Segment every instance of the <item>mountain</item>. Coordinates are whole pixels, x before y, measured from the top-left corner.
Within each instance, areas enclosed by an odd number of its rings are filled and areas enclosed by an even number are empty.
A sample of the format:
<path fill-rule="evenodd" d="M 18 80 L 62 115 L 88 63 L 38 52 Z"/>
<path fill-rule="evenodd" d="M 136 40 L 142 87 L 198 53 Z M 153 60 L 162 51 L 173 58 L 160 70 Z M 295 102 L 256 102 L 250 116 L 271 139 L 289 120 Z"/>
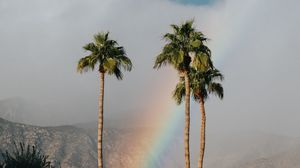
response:
<path fill-rule="evenodd" d="M 292 149 L 292 150 L 281 153 L 275 155 L 270 157 L 262 158 L 251 161 L 248 162 L 241 165 L 241 167 L 246 168 L 261 167 L 261 165 L 264 165 L 265 168 L 281 168 L 289 166 L 287 167 L 290 168 L 299 168 L 300 166 L 299 155 L 300 157 L 300 148 L 298 147 L 295 148 L 297 149 Z"/>
<path fill-rule="evenodd" d="M 49 125 L 53 119 L 52 114 L 53 116 L 51 108 L 47 107 L 47 108 L 41 106 L 37 104 L 22 98 L 9 98 L 1 100 L 0 101 L 0 117 L 7 120 L 14 122 L 29 124 L 39 125 L 46 126 L 44 125 Z"/>
<path fill-rule="evenodd" d="M 5 99 L 0 101 L 0 117 L 11 121 L 17 122 L 21 122 L 21 123 L 25 122 L 30 118 L 32 118 L 31 114 L 33 110 L 31 106 L 29 106 L 27 102 L 20 98 L 8 98 L 10 99 Z"/>
<path fill-rule="evenodd" d="M 40 127 L 22 124 L 10 122 L 4 119 L 0 119 L 0 150 L 10 150 L 13 142 L 24 142 L 27 144 L 35 144 L 43 150 L 46 154 L 50 156 L 49 159 L 60 162 L 62 168 L 82 168 L 80 167 L 92 168 L 96 167 L 96 160 L 97 154 L 95 150 L 95 141 L 89 136 L 81 129 L 71 126 L 49 127 Z"/>
<path fill-rule="evenodd" d="M 248 132 L 246 133 L 232 134 L 225 138 L 214 139 L 210 138 L 208 141 L 206 157 L 206 167 L 211 168 L 217 167 L 224 168 L 296 168 L 300 167 L 300 138 L 289 137 L 271 134 L 255 132 Z"/>
<path fill-rule="evenodd" d="M 207 168 L 215 168 L 213 167 L 225 168 L 296 168 L 300 167 L 300 139 L 262 133 L 244 133 L 236 135 L 231 135 L 226 138 L 216 138 L 210 137 L 207 142 L 207 146 L 205 163 Z M 35 144 L 41 148 L 48 155 L 52 161 L 56 161 L 61 164 L 62 168 L 92 168 L 96 167 L 97 160 L 96 135 L 97 131 L 95 122 L 91 123 L 81 124 L 74 126 L 42 127 L 16 123 L 0 119 L 0 150 L 10 149 L 13 141 L 22 141 L 29 144 Z M 151 144 L 153 140 L 144 133 L 142 137 L 136 135 L 142 132 L 147 132 L 149 128 L 121 129 L 106 127 L 104 135 L 105 166 L 111 168 L 143 168 L 141 163 L 148 159 L 143 149 Z M 182 167 L 182 161 L 179 153 L 173 152 L 178 150 L 182 144 L 180 138 L 167 144 L 170 146 L 165 152 L 161 159 L 154 160 L 151 164 L 151 168 L 176 168 Z M 152 157 L 155 158 L 155 153 Z"/>
<path fill-rule="evenodd" d="M 13 142 L 24 142 L 27 144 L 34 144 L 43 150 L 46 154 L 50 156 L 49 159 L 55 164 L 59 162 L 62 168 L 95 168 L 97 164 L 97 150 L 96 138 L 97 130 L 93 127 L 95 123 L 72 126 L 42 127 L 23 124 L 13 122 L 0 118 L 0 150 L 11 150 Z M 148 146 L 152 141 L 150 137 L 146 136 L 141 137 L 138 133 L 144 132 L 148 128 L 124 129 L 106 128 L 104 132 L 104 143 L 105 159 L 104 157 L 105 167 L 114 168 L 142 168 L 141 164 L 147 159 L 143 149 Z M 155 167 L 159 167 L 163 168 L 164 163 L 158 162 L 154 163 Z M 172 155 L 168 156 L 166 160 L 171 160 Z M 172 167 L 176 168 L 176 165 Z"/>
<path fill-rule="evenodd" d="M 97 164 L 97 122 L 85 123 L 66 126 L 44 127 L 18 123 L 29 121 L 30 117 L 36 115 L 30 111 L 38 111 L 40 108 L 32 108 L 32 105 L 22 100 L 10 100 L 0 101 L 0 116 L 5 116 L 6 119 L 0 118 L 0 150 L 10 150 L 13 142 L 24 142 L 28 144 L 35 144 L 43 150 L 48 155 L 53 162 L 56 161 L 64 168 L 94 168 Z M 232 133 L 227 133 L 222 135 L 209 131 L 207 138 L 205 158 L 205 168 L 212 168 L 300 168 L 300 138 L 296 138 L 271 134 L 254 132 Z M 111 121 L 107 120 L 104 131 L 104 152 L 105 156 L 104 161 L 106 167 L 111 168 L 178 168 L 183 167 L 182 136 L 178 136 L 162 146 L 163 150 L 159 149 L 155 149 L 154 153 L 146 153 L 154 142 L 151 128 L 133 127 L 120 126 L 127 123 L 125 122 L 121 124 L 116 121 Z M 191 138 L 192 162 L 192 167 L 196 167 L 197 155 L 198 147 L 194 145 L 197 140 Z M 16 122 L 5 120 L 10 119 Z M 146 161 L 147 166 L 143 165 Z"/>
<path fill-rule="evenodd" d="M 60 163 L 62 168 L 95 168 L 97 162 L 96 123 L 79 124 L 75 126 L 41 127 L 11 122 L 0 118 L 0 150 L 6 150 L 11 148 L 13 141 L 19 142 L 20 141 L 30 144 L 35 144 L 41 148 L 50 158 L 55 163 Z M 228 138 L 210 138 L 207 142 L 207 146 L 205 162 L 207 168 L 269 168 L 296 168 L 300 167 L 300 139 L 261 133 L 246 133 L 233 136 L 228 136 Z M 144 133 L 142 137 L 138 134 L 147 131 L 148 128 L 122 129 L 107 127 L 104 132 L 104 136 L 105 166 L 111 168 L 145 168 L 142 163 L 150 159 L 156 158 L 146 168 L 178 168 L 182 167 L 182 155 L 178 152 L 181 147 L 181 137 L 174 139 L 167 145 L 171 146 L 165 151 L 163 155 L 159 155 L 162 159 L 157 159 L 154 152 L 150 158 L 144 153 L 147 146 L 154 141 Z"/>

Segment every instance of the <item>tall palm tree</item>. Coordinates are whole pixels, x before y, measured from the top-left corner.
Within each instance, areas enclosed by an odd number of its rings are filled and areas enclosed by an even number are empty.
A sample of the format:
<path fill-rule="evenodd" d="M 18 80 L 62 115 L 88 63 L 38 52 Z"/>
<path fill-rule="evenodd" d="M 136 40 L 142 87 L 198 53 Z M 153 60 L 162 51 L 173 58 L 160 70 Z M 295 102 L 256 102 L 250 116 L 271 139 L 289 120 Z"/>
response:
<path fill-rule="evenodd" d="M 220 80 L 222 81 L 224 77 L 223 76 L 217 69 L 210 69 L 203 71 L 196 70 L 194 69 L 190 69 L 190 71 L 189 76 L 191 81 L 190 83 L 191 93 L 195 101 L 199 102 L 200 106 L 200 110 L 202 118 L 201 122 L 200 141 L 200 157 L 198 161 L 198 168 L 203 168 L 203 163 L 205 147 L 205 142 L 206 120 L 206 115 L 205 110 L 204 103 L 207 99 L 209 95 L 210 94 L 214 94 L 218 96 L 218 97 L 222 99 L 224 94 L 222 85 L 220 83 L 216 82 L 216 80 Z M 173 93 L 173 97 L 179 105 L 180 103 L 181 105 L 182 99 L 185 95 L 185 87 L 186 85 L 184 80 L 182 79 L 176 86 L 176 87 Z"/>
<path fill-rule="evenodd" d="M 95 66 L 97 66 L 100 76 L 100 93 L 99 97 L 98 126 L 98 168 L 103 168 L 103 147 L 102 143 L 103 137 L 103 113 L 104 91 L 104 86 L 105 74 L 111 75 L 115 75 L 118 80 L 120 80 L 123 78 L 123 74 L 121 70 L 122 68 L 126 71 L 131 71 L 132 67 L 131 61 L 126 55 L 125 51 L 123 47 L 118 45 L 118 43 L 114 40 L 109 39 L 109 33 L 99 33 L 94 35 L 94 42 L 89 43 L 84 46 L 84 50 L 91 52 L 89 55 L 82 58 L 78 61 L 77 69 L 79 73 L 85 72 L 88 70 L 94 70 Z"/>
<path fill-rule="evenodd" d="M 174 67 L 178 72 L 180 76 L 184 78 L 185 82 L 185 127 L 184 131 L 185 161 L 185 168 L 190 168 L 190 152 L 189 145 L 190 123 L 190 82 L 188 74 L 191 65 L 201 68 L 212 66 L 212 63 L 210 59 L 210 52 L 208 48 L 203 44 L 207 40 L 201 32 L 195 30 L 193 26 L 193 20 L 189 20 L 179 26 L 177 25 L 171 25 L 173 32 L 171 33 L 167 33 L 163 36 L 167 43 L 164 47 L 161 53 L 157 56 L 155 61 L 154 68 L 159 68 L 164 65 L 170 65 Z"/>

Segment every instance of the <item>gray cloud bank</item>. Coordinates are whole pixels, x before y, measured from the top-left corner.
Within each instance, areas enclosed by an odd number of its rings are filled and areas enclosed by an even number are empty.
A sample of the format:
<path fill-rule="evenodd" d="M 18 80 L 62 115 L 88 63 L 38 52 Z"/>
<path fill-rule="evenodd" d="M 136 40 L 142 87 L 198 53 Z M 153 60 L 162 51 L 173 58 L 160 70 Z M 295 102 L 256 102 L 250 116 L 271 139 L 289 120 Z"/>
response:
<path fill-rule="evenodd" d="M 53 121 L 49 122 L 46 118 L 41 118 L 40 122 L 55 124 L 81 122 L 93 120 L 97 114 L 98 78 L 96 72 L 80 75 L 76 73 L 76 64 L 78 59 L 86 54 L 82 49 L 83 44 L 90 42 L 92 35 L 97 32 L 109 30 L 113 38 L 126 48 L 128 56 L 132 58 L 134 65 L 134 70 L 130 73 L 125 73 L 124 81 L 118 81 L 113 77 L 106 77 L 106 99 L 105 106 L 108 118 L 119 118 L 126 116 L 142 115 L 144 108 L 156 102 L 156 96 L 161 96 L 162 92 L 158 87 L 167 82 L 176 81 L 176 73 L 167 68 L 158 72 L 152 69 L 154 58 L 159 52 L 163 44 L 161 38 L 162 34 L 169 31 L 169 24 L 182 22 L 186 19 L 195 18 L 197 27 L 205 33 L 212 40 L 208 43 L 213 52 L 216 65 L 225 73 L 225 99 L 221 102 L 214 98 L 207 102 L 208 122 L 208 129 L 218 132 L 226 132 L 230 130 L 257 130 L 274 132 L 279 134 L 300 135 L 299 128 L 300 118 L 298 100 L 298 87 L 300 83 L 298 66 L 300 62 L 297 48 L 300 44 L 298 37 L 300 28 L 298 7 L 300 3 L 294 0 L 282 1 L 259 1 L 253 0 L 245 2 L 234 0 L 221 1 L 210 6 L 186 6 L 163 0 L 148 1 L 144 0 L 89 0 L 85 1 L 75 0 L 70 1 L 48 0 L 0 0 L 0 78 L 0 99 L 11 97 L 22 97 L 50 110 Z M 199 119 L 198 107 L 195 103 L 192 108 L 194 118 Z M 169 88 L 163 92 L 170 95 L 173 88 Z M 194 119 L 195 128 L 199 127 Z"/>

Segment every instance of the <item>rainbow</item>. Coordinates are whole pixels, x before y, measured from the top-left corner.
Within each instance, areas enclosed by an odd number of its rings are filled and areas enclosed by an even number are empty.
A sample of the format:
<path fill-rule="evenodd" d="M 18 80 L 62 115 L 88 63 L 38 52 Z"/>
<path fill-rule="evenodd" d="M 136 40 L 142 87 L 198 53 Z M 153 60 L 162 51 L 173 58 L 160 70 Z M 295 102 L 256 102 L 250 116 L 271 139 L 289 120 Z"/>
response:
<path fill-rule="evenodd" d="M 178 130 L 183 133 L 184 111 L 184 105 L 176 106 L 174 102 L 170 99 L 171 92 L 167 92 L 166 90 L 163 90 L 164 94 L 166 94 L 169 98 L 159 98 L 156 105 L 150 107 L 151 111 L 147 112 L 148 116 L 145 117 L 149 123 L 155 123 L 156 127 L 150 131 L 146 131 L 141 133 L 137 139 L 142 139 L 142 137 L 151 137 L 152 141 L 148 144 L 141 148 L 139 152 L 143 155 L 141 161 L 138 162 L 134 168 L 156 168 L 157 163 L 161 161 L 167 153 L 167 149 L 174 138 L 178 135 Z M 227 31 L 223 29 L 219 29 L 214 31 L 213 25 L 208 26 L 209 30 L 208 34 L 214 32 L 215 37 L 219 38 L 214 40 L 217 42 L 212 45 L 212 49 L 214 52 L 214 61 L 216 66 L 220 67 L 223 61 L 227 56 L 233 48 L 232 42 L 237 42 L 237 37 L 244 33 L 242 31 L 242 26 L 246 19 L 251 16 L 249 11 L 250 11 L 255 7 L 257 0 L 255 0 L 248 7 L 237 19 L 236 24 L 226 29 L 231 30 L 237 27 L 240 28 L 236 31 Z M 170 83 L 165 84 L 165 88 L 175 88 L 176 80 L 170 78 Z M 228 41 L 229 39 L 234 40 L 232 41 Z M 184 148 L 180 146 L 179 148 Z"/>
<path fill-rule="evenodd" d="M 163 88 L 165 95 L 158 97 L 154 104 L 150 104 L 145 113 L 147 115 L 142 118 L 144 119 L 139 118 L 139 125 L 147 126 L 136 134 L 135 141 L 129 142 L 128 146 L 136 146 L 136 141 L 145 142 L 147 143 L 143 145 L 139 148 L 131 151 L 131 156 L 133 156 L 135 161 L 134 165 L 130 165 L 131 167 L 136 168 L 155 168 L 156 163 L 161 162 L 161 158 L 165 153 L 168 147 L 167 143 L 172 142 L 173 137 L 177 136 L 178 129 L 183 130 L 180 125 L 182 119 L 184 115 L 183 110 L 184 112 L 183 106 L 177 106 L 171 98 L 170 99 L 171 93 L 170 88 L 173 88 L 174 83 L 176 83 L 177 78 L 170 78 L 166 85 L 165 83 Z"/>
<path fill-rule="evenodd" d="M 162 125 L 161 128 L 164 128 L 159 130 L 158 130 L 156 134 L 157 139 L 149 147 L 148 151 L 146 154 L 146 159 L 142 167 L 145 168 L 154 168 L 156 164 L 157 163 L 161 160 L 161 156 L 165 156 L 164 155 L 167 143 L 173 142 L 171 141 L 177 137 L 174 136 L 178 135 L 175 133 L 179 130 L 184 129 L 178 126 L 182 124 L 178 124 L 183 118 L 183 114 L 184 109 L 182 105 L 179 108 L 172 106 L 169 108 L 173 110 L 169 110 L 174 114 L 170 114 L 170 115 Z"/>

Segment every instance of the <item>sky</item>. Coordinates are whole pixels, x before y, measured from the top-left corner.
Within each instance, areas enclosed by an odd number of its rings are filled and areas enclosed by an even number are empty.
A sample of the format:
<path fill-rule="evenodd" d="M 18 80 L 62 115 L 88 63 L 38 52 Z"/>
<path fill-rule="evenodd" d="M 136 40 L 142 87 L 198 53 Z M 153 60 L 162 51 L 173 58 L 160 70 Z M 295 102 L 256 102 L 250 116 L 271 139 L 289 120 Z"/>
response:
<path fill-rule="evenodd" d="M 15 97 L 20 97 L 36 104 L 43 109 L 38 120 L 40 125 L 55 124 L 68 124 L 81 122 L 94 121 L 97 116 L 97 105 L 99 89 L 99 80 L 97 72 L 91 72 L 84 74 L 77 74 L 76 69 L 77 60 L 88 54 L 82 49 L 83 45 L 90 42 L 94 33 L 109 31 L 112 38 L 118 41 L 120 45 L 124 46 L 134 65 L 133 72 L 125 73 L 124 80 L 118 82 L 113 76 L 106 77 L 105 94 L 105 106 L 106 118 L 111 119 L 133 118 L 137 119 L 146 115 L 154 110 L 161 110 L 156 104 L 161 100 L 171 101 L 171 93 L 176 84 L 178 78 L 176 72 L 172 68 L 167 67 L 157 71 L 152 69 L 155 57 L 161 50 L 164 43 L 162 39 L 163 34 L 171 31 L 169 24 L 181 24 L 188 19 L 194 19 L 196 28 L 201 31 L 210 39 L 207 45 L 212 49 L 212 56 L 216 67 L 223 72 L 225 79 L 224 83 L 225 97 L 222 101 L 212 97 L 206 103 L 208 123 L 207 129 L 213 134 L 235 131 L 255 130 L 290 136 L 300 136 L 300 117 L 298 100 L 300 80 L 298 66 L 300 62 L 299 55 L 300 13 L 298 9 L 300 2 L 296 0 L 268 0 L 264 1 L 254 0 L 243 1 L 231 0 L 198 1 L 194 0 L 101 0 L 32 0 L 28 1 L 18 0 L 0 0 L 0 99 Z M 192 122 L 195 129 L 199 126 L 199 108 L 197 103 L 192 103 Z"/>
<path fill-rule="evenodd" d="M 193 5 L 197 6 L 206 5 L 210 5 L 215 3 L 215 0 L 171 0 L 171 1 L 182 4 L 187 5 Z"/>

